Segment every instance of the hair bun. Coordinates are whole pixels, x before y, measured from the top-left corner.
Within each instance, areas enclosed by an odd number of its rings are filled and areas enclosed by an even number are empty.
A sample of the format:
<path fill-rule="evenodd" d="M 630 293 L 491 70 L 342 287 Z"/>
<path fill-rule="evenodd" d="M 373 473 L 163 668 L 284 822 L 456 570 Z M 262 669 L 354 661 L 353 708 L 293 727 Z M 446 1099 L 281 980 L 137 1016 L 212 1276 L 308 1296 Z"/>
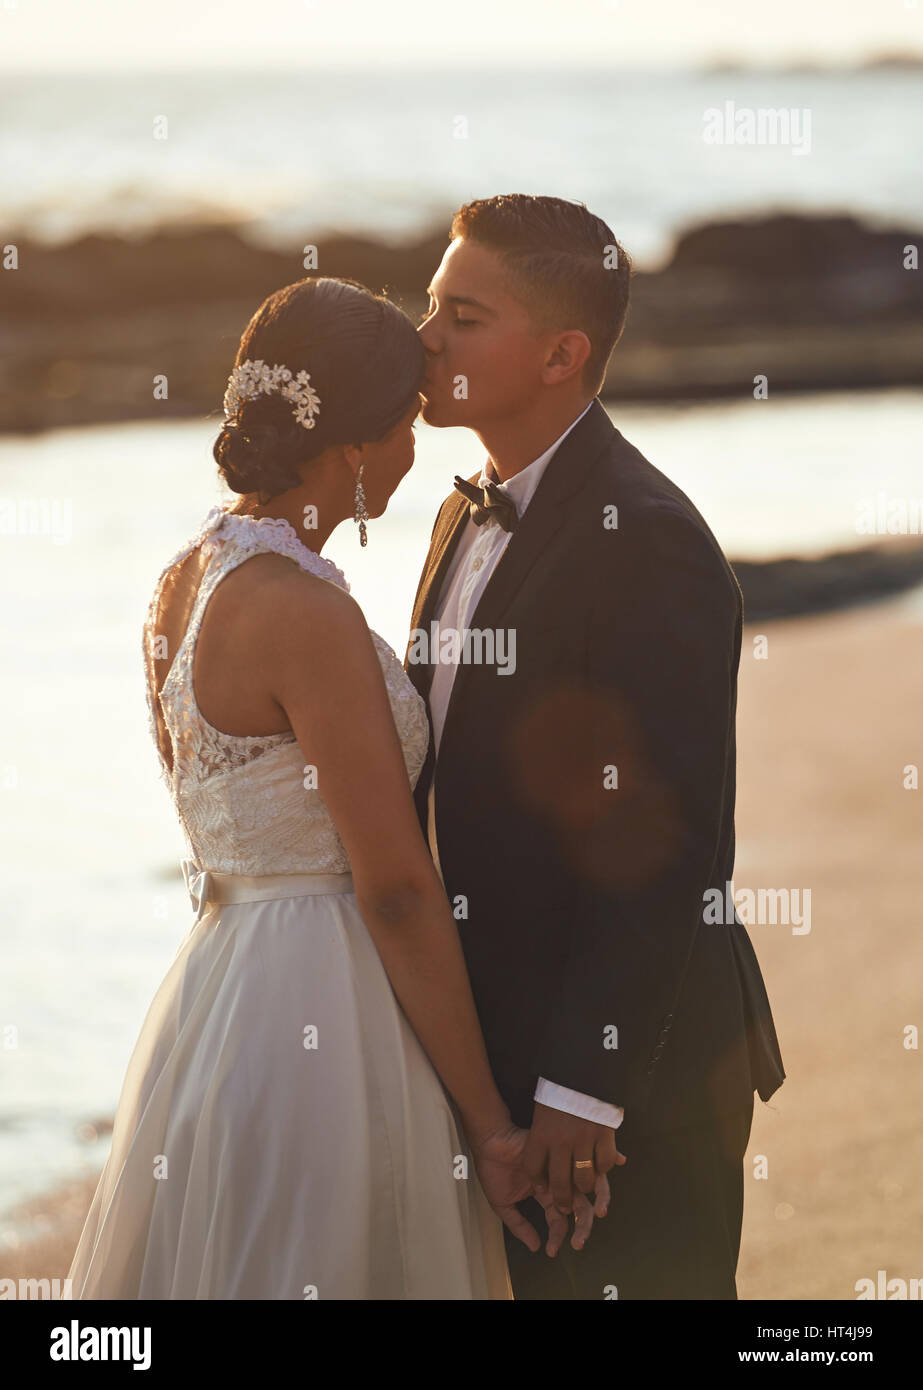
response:
<path fill-rule="evenodd" d="M 253 426 L 245 432 L 237 422 L 226 422 L 222 427 L 213 452 L 221 473 L 231 490 L 240 494 L 269 492 L 276 493 L 297 485 L 301 480 L 298 468 L 284 460 L 283 433 L 291 434 L 290 430 L 282 432 L 273 424 Z"/>
<path fill-rule="evenodd" d="M 228 422 L 223 425 L 215 445 L 214 454 L 220 470 L 229 487 L 235 492 L 246 493 L 255 490 L 252 480 L 255 475 L 254 466 L 256 453 L 252 438 L 244 433 L 240 426 L 233 422 Z"/>

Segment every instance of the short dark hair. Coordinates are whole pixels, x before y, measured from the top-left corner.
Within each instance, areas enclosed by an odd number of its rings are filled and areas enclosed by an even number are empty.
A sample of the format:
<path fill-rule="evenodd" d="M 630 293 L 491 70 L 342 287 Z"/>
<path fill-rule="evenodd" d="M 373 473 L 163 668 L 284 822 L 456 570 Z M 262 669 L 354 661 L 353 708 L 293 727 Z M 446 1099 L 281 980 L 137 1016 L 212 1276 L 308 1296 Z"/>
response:
<path fill-rule="evenodd" d="M 604 381 L 607 363 L 624 327 L 629 301 L 630 258 L 605 222 L 588 211 L 584 204 L 555 197 L 509 194 L 468 202 L 454 214 L 450 236 L 470 240 L 498 253 L 511 274 L 511 290 L 542 328 L 578 328 L 588 336 L 592 349 L 583 370 L 583 382 L 596 393 Z"/>
<path fill-rule="evenodd" d="M 275 291 L 256 310 L 242 334 L 234 366 L 250 359 L 288 366 L 294 375 L 306 369 L 321 404 L 314 428 L 307 430 L 295 417 L 290 403 L 277 392 L 242 401 L 236 419 L 224 421 L 212 453 L 229 488 L 240 493 L 259 492 L 262 503 L 301 483 L 300 466 L 334 444 L 375 443 L 395 427 L 418 397 L 426 367 L 425 349 L 410 318 L 383 294 L 375 294 L 359 282 L 343 277 L 307 277 Z"/>

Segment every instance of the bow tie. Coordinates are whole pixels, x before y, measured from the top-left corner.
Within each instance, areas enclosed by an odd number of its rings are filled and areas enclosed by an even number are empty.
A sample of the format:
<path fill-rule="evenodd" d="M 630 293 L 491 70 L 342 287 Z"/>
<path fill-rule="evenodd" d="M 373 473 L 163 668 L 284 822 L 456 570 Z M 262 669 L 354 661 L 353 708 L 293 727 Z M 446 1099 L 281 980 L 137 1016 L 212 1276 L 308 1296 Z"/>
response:
<path fill-rule="evenodd" d="M 456 475 L 453 487 L 469 501 L 469 515 L 476 525 L 481 525 L 491 517 L 495 518 L 504 530 L 510 532 L 515 529 L 518 519 L 518 513 L 514 502 L 502 492 L 495 482 L 490 481 L 482 488 L 470 483 Z"/>

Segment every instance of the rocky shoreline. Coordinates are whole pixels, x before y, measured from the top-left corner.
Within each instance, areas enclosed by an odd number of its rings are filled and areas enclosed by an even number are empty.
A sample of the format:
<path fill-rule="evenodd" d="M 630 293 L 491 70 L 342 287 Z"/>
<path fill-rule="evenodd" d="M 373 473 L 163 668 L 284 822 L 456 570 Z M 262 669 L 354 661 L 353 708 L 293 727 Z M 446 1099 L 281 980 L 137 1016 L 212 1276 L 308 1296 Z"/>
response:
<path fill-rule="evenodd" d="M 773 560 L 730 560 L 743 594 L 745 622 L 751 623 L 830 612 L 888 598 L 923 584 L 923 537 L 890 537 L 872 546 L 833 552 L 817 557 L 786 557 Z"/>
<path fill-rule="evenodd" d="M 923 279 L 904 265 L 920 236 L 909 229 L 873 230 L 851 218 L 778 215 L 755 220 L 706 224 L 686 231 L 665 269 L 634 274 L 629 320 L 601 394 L 606 400 L 637 401 L 752 397 L 755 377 L 766 376 L 769 393 L 919 385 L 923 380 Z M 302 258 L 307 232 L 287 251 L 254 245 L 238 227 L 179 225 L 134 238 L 92 235 L 56 247 L 8 236 L 17 251 L 18 269 L 3 272 L 4 314 L 0 324 L 0 433 L 30 433 L 57 427 L 146 419 L 221 418 L 221 399 L 242 328 L 266 294 L 305 275 Z M 753 621 L 824 611 L 898 592 L 923 581 L 923 553 L 917 538 L 889 538 L 875 546 L 811 559 L 732 561 L 744 594 L 746 619 Z M 317 273 L 348 276 L 389 294 L 415 319 L 425 310 L 423 291 L 448 242 L 444 228 L 411 243 L 395 246 L 334 234 L 318 241 Z M 154 377 L 168 379 L 167 399 L 153 399 Z"/>
<path fill-rule="evenodd" d="M 769 393 L 918 385 L 923 379 L 923 278 L 905 266 L 905 247 L 919 244 L 920 235 L 909 229 L 874 230 L 849 217 L 809 218 L 781 214 L 756 220 L 713 223 L 690 229 L 679 239 L 671 262 L 661 270 L 633 275 L 632 307 L 602 392 L 605 399 L 637 401 L 751 397 L 756 376 L 766 376 Z M 52 247 L 7 233 L 6 246 L 15 245 L 19 268 L 3 271 L 4 311 L 0 332 L 0 432 L 28 432 L 77 424 L 217 415 L 241 331 L 258 304 L 273 290 L 302 277 L 306 232 L 287 250 L 254 245 L 235 227 L 178 225 L 133 238 L 93 235 Z M 317 242 L 317 273 L 348 276 L 390 294 L 415 319 L 424 310 L 424 290 L 448 241 L 443 228 L 412 243 L 395 246 L 338 234 Z M 168 378 L 168 399 L 153 399 L 154 377 Z"/>

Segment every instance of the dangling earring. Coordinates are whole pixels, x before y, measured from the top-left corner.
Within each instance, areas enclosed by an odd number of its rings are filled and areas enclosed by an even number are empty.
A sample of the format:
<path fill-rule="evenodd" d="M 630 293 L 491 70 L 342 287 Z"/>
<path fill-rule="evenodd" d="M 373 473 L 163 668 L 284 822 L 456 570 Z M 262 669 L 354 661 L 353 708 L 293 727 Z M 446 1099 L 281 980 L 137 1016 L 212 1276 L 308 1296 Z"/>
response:
<path fill-rule="evenodd" d="M 358 471 L 354 499 L 354 520 L 359 523 L 360 543 L 363 548 L 367 545 L 367 538 L 366 523 L 368 516 L 364 489 L 362 484 L 363 462 Z"/>

